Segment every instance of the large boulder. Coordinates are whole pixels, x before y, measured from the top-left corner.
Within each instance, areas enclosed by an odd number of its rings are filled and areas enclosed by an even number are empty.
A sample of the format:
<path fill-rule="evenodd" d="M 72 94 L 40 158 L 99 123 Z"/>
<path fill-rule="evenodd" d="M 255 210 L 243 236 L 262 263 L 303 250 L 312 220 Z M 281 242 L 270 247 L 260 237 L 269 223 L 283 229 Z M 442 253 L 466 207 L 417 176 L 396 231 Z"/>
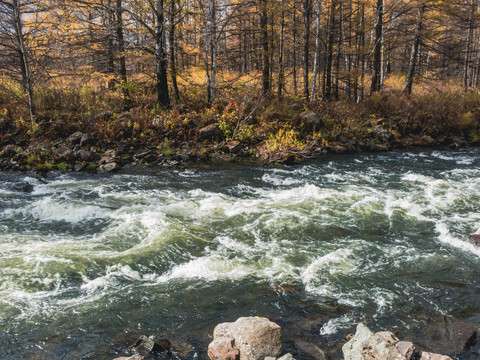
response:
<path fill-rule="evenodd" d="M 379 336 L 375 334 L 363 324 L 361 322 L 357 327 L 356 334 L 342 348 L 345 360 L 376 360 L 380 359 L 387 360 L 405 360 L 405 358 L 394 345 L 390 344 Z"/>
<path fill-rule="evenodd" d="M 276 358 L 280 356 L 282 351 L 281 334 L 281 330 L 280 326 L 265 318 L 259 317 L 243 317 L 231 323 L 220 323 L 214 330 L 214 341 L 208 346 L 208 354 L 211 360 L 263 360 L 267 357 L 272 357 Z M 236 356 L 236 349 L 238 352 L 238 359 Z"/>

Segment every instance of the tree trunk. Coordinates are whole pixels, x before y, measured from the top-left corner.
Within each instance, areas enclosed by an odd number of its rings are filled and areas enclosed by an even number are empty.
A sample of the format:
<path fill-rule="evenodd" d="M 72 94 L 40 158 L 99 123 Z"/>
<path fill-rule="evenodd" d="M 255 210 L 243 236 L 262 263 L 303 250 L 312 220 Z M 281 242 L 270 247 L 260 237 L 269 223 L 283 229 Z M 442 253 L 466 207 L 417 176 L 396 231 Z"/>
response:
<path fill-rule="evenodd" d="M 417 21 L 415 32 L 415 36 L 411 51 L 408 70 L 405 87 L 403 91 L 404 94 L 409 95 L 412 93 L 413 78 L 415 74 L 416 64 L 419 47 L 421 40 L 421 35 L 423 24 L 423 17 L 425 8 L 425 4 L 421 3 L 419 10 L 419 15 Z"/>
<path fill-rule="evenodd" d="M 310 94 L 309 93 L 309 53 L 310 31 L 311 18 L 312 6 L 312 0 L 303 0 L 303 9 L 304 25 L 303 54 L 304 70 L 303 68 L 304 82 L 304 95 L 307 101 L 309 101 Z"/>
<path fill-rule="evenodd" d="M 296 45 L 297 41 L 296 36 L 297 38 L 296 29 L 297 25 L 296 16 L 296 0 L 293 0 L 293 84 L 294 94 L 297 94 L 297 62 Z"/>
<path fill-rule="evenodd" d="M 278 92 L 278 96 L 281 97 L 284 89 L 284 35 L 285 21 L 285 17 L 284 0 L 282 0 L 281 21 L 280 37 L 279 50 L 279 57 L 278 61 L 279 67 Z"/>
<path fill-rule="evenodd" d="M 262 56 L 262 84 L 263 94 L 266 95 L 270 90 L 270 65 L 269 58 L 268 25 L 267 0 L 260 0 L 260 24 L 261 34 Z"/>
<path fill-rule="evenodd" d="M 337 1 L 333 0 L 331 4 L 330 15 L 330 21 L 328 34 L 327 51 L 326 61 L 325 78 L 325 88 L 324 97 L 327 101 L 331 100 L 332 96 L 332 76 L 333 54 L 334 37 L 335 25 L 335 12 L 336 2 Z"/>
<path fill-rule="evenodd" d="M 108 0 L 107 6 L 108 10 L 108 16 L 106 26 L 108 30 L 107 39 L 107 72 L 110 76 L 108 83 L 108 89 L 113 90 L 115 86 L 115 61 L 114 40 L 114 36 L 112 33 L 114 27 L 116 30 L 116 26 L 114 14 L 115 10 L 114 10 L 110 0 Z"/>
<path fill-rule="evenodd" d="M 463 86 L 465 91 L 467 91 L 470 85 L 468 71 L 469 73 L 470 61 L 471 51 L 473 40 L 473 35 L 475 23 L 474 19 L 476 10 L 476 4 L 477 0 L 471 0 L 471 8 L 469 21 L 469 25 L 466 44 L 467 46 L 465 56 L 464 68 L 463 79 Z"/>
<path fill-rule="evenodd" d="M 313 67 L 312 89 L 311 96 L 311 101 L 315 100 L 317 88 L 317 77 L 318 69 L 319 65 L 318 65 L 320 58 L 320 2 L 317 0 L 315 9 L 316 21 L 316 26 L 315 53 Z"/>
<path fill-rule="evenodd" d="M 22 20 L 22 13 L 20 7 L 20 0 L 12 0 L 13 9 L 14 23 L 16 40 L 18 48 L 20 59 L 22 78 L 23 85 L 27 92 L 28 98 L 28 102 L 30 118 L 32 126 L 34 125 L 35 119 L 36 110 L 34 101 L 33 82 L 33 75 L 30 69 L 28 54 L 28 50 L 25 44 L 24 39 Z"/>
<path fill-rule="evenodd" d="M 123 13 L 122 0 L 116 0 L 116 31 L 119 50 L 120 75 L 121 77 L 121 86 L 123 95 L 124 105 L 124 110 L 130 109 L 131 105 L 131 95 L 128 86 L 127 80 L 126 57 L 126 53 L 124 37 L 123 26 Z"/>
<path fill-rule="evenodd" d="M 382 49 L 383 27 L 383 0 L 377 0 L 376 11 L 375 39 L 374 47 L 373 70 L 372 76 L 370 93 L 380 91 L 381 85 L 381 79 Z"/>
<path fill-rule="evenodd" d="M 215 99 L 216 91 L 216 82 L 217 60 L 217 35 L 216 12 L 216 0 L 211 0 L 210 4 L 209 15 L 209 34 L 206 45 L 207 84 L 208 98 L 208 106 L 212 106 Z M 210 68 L 210 74 L 208 68 L 209 56 L 211 65 Z"/>
<path fill-rule="evenodd" d="M 361 57 L 361 71 L 360 82 L 358 92 L 357 103 L 362 103 L 364 98 L 365 84 L 365 80 L 367 68 L 367 64 L 368 58 L 367 54 L 365 50 L 365 6 L 363 3 L 360 8 L 360 36 L 359 43 L 360 43 L 358 56 Z"/>
<path fill-rule="evenodd" d="M 155 53 L 156 61 L 157 93 L 157 99 L 159 106 L 166 107 L 170 106 L 170 102 L 168 90 L 167 71 L 167 63 L 165 45 L 164 17 L 163 0 L 155 0 Z"/>
<path fill-rule="evenodd" d="M 176 56 L 175 53 L 175 28 L 176 6 L 176 0 L 171 0 L 170 17 L 169 47 L 170 53 L 170 68 L 174 97 L 177 104 L 180 102 L 180 95 L 177 82 Z"/>

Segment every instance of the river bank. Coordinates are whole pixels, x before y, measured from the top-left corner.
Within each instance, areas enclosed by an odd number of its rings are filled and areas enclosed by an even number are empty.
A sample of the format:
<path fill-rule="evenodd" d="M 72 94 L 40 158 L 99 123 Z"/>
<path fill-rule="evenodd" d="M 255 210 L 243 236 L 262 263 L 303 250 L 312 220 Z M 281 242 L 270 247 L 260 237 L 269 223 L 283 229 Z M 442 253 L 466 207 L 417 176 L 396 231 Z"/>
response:
<path fill-rule="evenodd" d="M 40 171 L 58 170 L 65 171 L 111 172 L 119 169 L 177 167 L 199 164 L 241 162 L 259 164 L 291 164 L 333 153 L 383 152 L 393 150 L 409 151 L 417 149 L 454 149 L 480 145 L 480 95 L 473 93 L 443 93 L 409 97 L 395 93 L 376 94 L 361 104 L 343 101 L 328 103 L 322 102 L 304 103 L 289 99 L 252 99 L 241 104 L 233 100 L 210 109 L 199 109 L 183 106 L 159 112 L 148 112 L 142 107 L 123 112 L 105 111 L 74 116 L 70 119 L 48 113 L 31 124 L 11 114 L 0 119 L 0 169 Z"/>
<path fill-rule="evenodd" d="M 368 152 L 442 150 L 476 147 L 480 145 L 480 141 L 458 136 L 441 135 L 434 139 L 428 135 L 411 135 L 403 137 L 395 136 L 381 124 L 368 128 L 364 138 L 339 136 L 334 138 L 311 138 L 301 143 L 296 139 L 294 129 L 291 134 L 281 135 L 287 139 L 265 139 L 265 137 L 251 138 L 247 141 L 231 140 L 225 139 L 218 126 L 214 124 L 198 129 L 197 141 L 170 141 L 166 138 L 160 145 L 155 141 L 141 141 L 129 138 L 121 139 L 115 144 L 108 143 L 94 134 L 78 131 L 51 139 L 43 137 L 24 137 L 15 129 L 0 121 L 0 132 L 3 132 L 3 142 L 0 146 L 0 169 L 4 170 L 45 172 L 53 170 L 68 171 L 84 171 L 94 173 L 103 173 L 120 171 L 129 172 L 170 167 L 191 167 L 217 164 L 240 163 L 246 165 L 285 164 L 290 165 L 320 158 L 327 154 L 350 154 Z M 271 143 L 284 141 L 288 144 L 271 149 Z M 55 124 L 44 124 L 41 126 L 55 126 Z M 312 112 L 308 116 L 315 116 Z"/>

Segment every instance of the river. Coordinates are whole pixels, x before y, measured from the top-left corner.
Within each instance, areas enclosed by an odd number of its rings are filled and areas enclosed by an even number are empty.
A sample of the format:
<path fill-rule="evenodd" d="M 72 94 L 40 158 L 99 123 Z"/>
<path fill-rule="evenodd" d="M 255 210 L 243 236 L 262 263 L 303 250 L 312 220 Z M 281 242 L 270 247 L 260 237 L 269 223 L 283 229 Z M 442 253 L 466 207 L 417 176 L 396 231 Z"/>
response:
<path fill-rule="evenodd" d="M 285 340 L 302 337 L 330 351 L 332 355 L 339 354 L 337 344 L 364 318 L 373 329 L 389 329 L 408 339 L 418 339 L 417 329 L 429 316 L 442 314 L 480 322 L 480 248 L 468 243 L 468 236 L 480 227 L 480 149 L 463 150 L 329 156 L 308 164 L 279 167 L 233 166 L 204 169 L 173 170 L 104 176 L 84 174 L 49 174 L 45 179 L 33 174 L 0 172 L 0 358 L 5 359 L 112 359 L 141 334 L 168 338 L 182 349 L 182 357 L 204 360 L 214 325 L 241 316 L 260 315 L 276 321 L 284 328 Z"/>

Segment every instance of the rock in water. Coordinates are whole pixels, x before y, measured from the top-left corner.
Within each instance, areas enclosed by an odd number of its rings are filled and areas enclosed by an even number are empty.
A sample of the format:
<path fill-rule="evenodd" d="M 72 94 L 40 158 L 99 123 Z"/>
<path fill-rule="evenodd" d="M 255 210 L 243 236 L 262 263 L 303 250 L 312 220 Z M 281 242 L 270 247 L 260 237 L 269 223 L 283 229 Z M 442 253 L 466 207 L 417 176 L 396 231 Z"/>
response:
<path fill-rule="evenodd" d="M 387 360 L 405 360 L 405 358 L 394 345 L 388 343 L 368 329 L 363 323 L 358 324 L 355 336 L 342 347 L 345 360 L 376 360 L 380 359 Z"/>
<path fill-rule="evenodd" d="M 130 349 L 130 351 L 135 350 L 139 355 L 143 356 L 156 355 L 164 353 L 170 353 L 171 343 L 166 339 L 160 339 L 154 340 L 144 335 L 142 335 Z"/>
<path fill-rule="evenodd" d="M 464 322 L 451 316 L 446 316 L 439 314 L 434 314 L 427 322 L 425 326 L 419 328 L 418 339 L 418 345 L 430 351 L 431 351 L 443 354 L 451 354 L 456 355 L 461 353 L 463 351 L 469 349 L 476 344 L 477 328 L 474 324 Z"/>
<path fill-rule="evenodd" d="M 474 233 L 476 234 L 471 234 L 469 237 L 469 238 L 471 242 L 472 243 L 477 246 L 480 246 L 480 234 L 478 234 Z"/>
<path fill-rule="evenodd" d="M 263 360 L 267 357 L 272 357 L 276 358 L 280 356 L 282 351 L 281 334 L 281 330 L 280 326 L 265 318 L 257 317 L 242 317 L 232 323 L 222 323 L 217 326 L 214 331 L 214 341 L 208 346 L 208 354 L 211 360 L 235 360 L 235 349 L 239 352 L 238 360 Z"/>

